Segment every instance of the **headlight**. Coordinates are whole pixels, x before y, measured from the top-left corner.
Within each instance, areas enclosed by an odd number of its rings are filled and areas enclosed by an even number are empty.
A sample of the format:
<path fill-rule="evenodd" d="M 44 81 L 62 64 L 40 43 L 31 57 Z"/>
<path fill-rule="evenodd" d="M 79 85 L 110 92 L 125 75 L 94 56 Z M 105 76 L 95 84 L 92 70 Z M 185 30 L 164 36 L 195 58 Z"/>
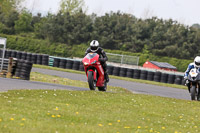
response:
<path fill-rule="evenodd" d="M 96 60 L 91 63 L 91 64 L 95 64 L 96 62 Z"/>
<path fill-rule="evenodd" d="M 90 63 L 84 62 L 84 65 L 88 65 Z"/>

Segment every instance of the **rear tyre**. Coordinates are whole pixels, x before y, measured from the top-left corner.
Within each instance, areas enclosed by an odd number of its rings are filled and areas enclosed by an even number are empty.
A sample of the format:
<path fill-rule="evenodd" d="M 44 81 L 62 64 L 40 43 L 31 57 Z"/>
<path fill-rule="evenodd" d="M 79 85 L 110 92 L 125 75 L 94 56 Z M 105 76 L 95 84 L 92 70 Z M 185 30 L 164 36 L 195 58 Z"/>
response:
<path fill-rule="evenodd" d="M 94 81 L 93 72 L 92 71 L 88 71 L 88 82 L 90 90 L 95 90 L 96 86 L 96 82 Z"/>
<path fill-rule="evenodd" d="M 107 84 L 104 80 L 104 87 L 98 87 L 98 90 L 101 91 L 106 91 L 107 89 Z"/>
<path fill-rule="evenodd" d="M 197 97 L 197 101 L 200 101 L 200 88 L 198 88 Z"/>
<path fill-rule="evenodd" d="M 190 90 L 191 96 L 191 100 L 195 100 L 196 92 L 196 88 L 197 87 L 193 86 L 192 87 Z"/>

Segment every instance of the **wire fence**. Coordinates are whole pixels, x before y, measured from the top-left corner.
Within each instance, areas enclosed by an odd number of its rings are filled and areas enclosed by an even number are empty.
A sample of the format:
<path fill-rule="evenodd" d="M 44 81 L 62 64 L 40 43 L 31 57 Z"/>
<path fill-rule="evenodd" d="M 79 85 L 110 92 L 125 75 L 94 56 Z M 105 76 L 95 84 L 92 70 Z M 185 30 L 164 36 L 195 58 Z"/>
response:
<path fill-rule="evenodd" d="M 121 64 L 136 65 L 138 66 L 139 62 L 139 57 L 135 56 L 131 56 L 123 55 L 118 54 L 106 53 L 108 57 L 109 62 L 120 63 Z"/>

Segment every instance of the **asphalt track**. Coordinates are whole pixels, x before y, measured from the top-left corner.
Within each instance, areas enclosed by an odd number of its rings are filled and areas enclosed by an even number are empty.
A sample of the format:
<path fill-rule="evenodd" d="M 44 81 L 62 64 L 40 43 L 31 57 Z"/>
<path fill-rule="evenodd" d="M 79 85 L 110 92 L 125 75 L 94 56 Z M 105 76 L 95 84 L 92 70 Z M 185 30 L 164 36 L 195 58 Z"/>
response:
<path fill-rule="evenodd" d="M 165 87 L 153 85 L 141 83 L 139 83 L 127 81 L 115 79 L 110 79 L 110 81 L 108 85 L 113 86 L 121 87 L 125 88 L 134 93 L 145 94 L 150 95 L 154 95 L 164 97 L 168 97 L 172 98 L 181 99 L 190 100 L 190 95 L 187 90 L 179 89 L 175 88 Z M 35 68 L 33 68 L 32 71 L 35 72 L 39 72 L 45 74 L 57 76 L 74 80 L 78 80 L 82 81 L 87 82 L 87 80 L 86 76 L 82 74 L 78 74 L 65 72 L 58 71 L 45 69 Z"/>
<path fill-rule="evenodd" d="M 147 84 L 127 81 L 115 79 L 110 79 L 110 81 L 108 85 L 113 86 L 121 87 L 125 88 L 134 93 L 144 94 L 151 95 L 159 96 L 164 97 L 174 98 L 179 99 L 190 100 L 190 96 L 187 90 L 179 89 L 175 88 L 165 87 Z M 28 81 L 16 79 L 2 78 L 0 78 L 0 91 L 6 91 L 16 89 L 58 89 L 77 90 L 90 90 L 87 88 L 77 87 L 61 85 L 48 83 L 38 82 L 32 81 Z M 66 72 L 57 71 L 53 70 L 43 69 L 38 68 L 34 68 L 33 67 L 32 72 L 39 72 L 44 74 L 53 75 L 57 76 L 74 80 L 78 80 L 82 81 L 87 82 L 86 76 L 82 74 L 78 74 Z"/>

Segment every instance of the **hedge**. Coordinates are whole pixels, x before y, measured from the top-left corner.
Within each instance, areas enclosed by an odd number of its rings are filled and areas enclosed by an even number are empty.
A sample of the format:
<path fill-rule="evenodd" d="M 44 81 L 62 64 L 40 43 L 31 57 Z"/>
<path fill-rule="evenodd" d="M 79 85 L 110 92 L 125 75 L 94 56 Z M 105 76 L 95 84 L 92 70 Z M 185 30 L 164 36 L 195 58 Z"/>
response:
<path fill-rule="evenodd" d="M 11 35 L 0 34 L 1 37 L 3 37 L 7 38 L 7 48 L 9 49 L 23 51 L 34 53 L 36 53 L 47 54 L 52 56 L 71 57 L 83 57 L 85 53 L 85 51 L 89 45 L 89 43 L 87 44 L 73 45 L 58 43 L 51 42 L 46 40 L 43 40 L 33 39 L 33 37 L 23 37 L 19 36 Z M 139 65 L 141 66 L 143 65 L 145 61 L 150 60 L 148 61 L 153 61 L 166 62 L 176 67 L 177 67 L 178 71 L 185 71 L 189 63 L 193 61 L 191 60 L 180 59 L 165 57 L 159 57 L 151 54 L 135 53 L 128 52 L 117 50 L 107 50 L 107 49 L 104 51 L 111 53 L 127 55 L 135 56 L 139 56 L 140 60 L 139 61 Z"/>

